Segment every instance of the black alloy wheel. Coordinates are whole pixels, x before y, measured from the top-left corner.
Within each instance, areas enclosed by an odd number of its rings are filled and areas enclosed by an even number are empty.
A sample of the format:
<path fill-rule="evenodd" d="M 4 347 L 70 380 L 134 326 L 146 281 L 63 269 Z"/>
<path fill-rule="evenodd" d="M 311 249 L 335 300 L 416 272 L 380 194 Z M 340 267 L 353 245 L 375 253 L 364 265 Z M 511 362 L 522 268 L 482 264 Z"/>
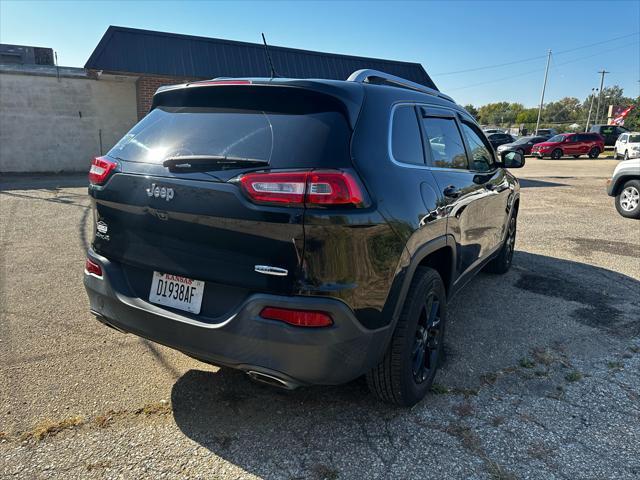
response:
<path fill-rule="evenodd" d="M 600 151 L 598 147 L 593 147 L 589 152 L 588 156 L 590 157 L 588 158 L 594 159 L 598 157 L 600 153 Z"/>
<path fill-rule="evenodd" d="M 557 160 L 561 158 L 563 154 L 562 150 L 558 149 L 555 149 L 551 154 L 551 158 L 555 160 Z"/>
<path fill-rule="evenodd" d="M 368 372 L 366 376 L 368 387 L 380 400 L 400 406 L 409 407 L 420 401 L 430 390 L 438 368 L 443 359 L 444 351 L 443 347 L 447 310 L 445 286 L 437 270 L 427 267 L 418 267 L 414 275 L 402 309 L 386 352 L 378 365 Z"/>
<path fill-rule="evenodd" d="M 441 350 L 442 339 L 444 330 L 441 327 L 440 307 L 441 301 L 438 297 L 436 292 L 432 290 L 426 298 L 418 320 L 412 352 L 412 370 L 414 381 L 419 384 L 433 379 L 439 362 Z"/>

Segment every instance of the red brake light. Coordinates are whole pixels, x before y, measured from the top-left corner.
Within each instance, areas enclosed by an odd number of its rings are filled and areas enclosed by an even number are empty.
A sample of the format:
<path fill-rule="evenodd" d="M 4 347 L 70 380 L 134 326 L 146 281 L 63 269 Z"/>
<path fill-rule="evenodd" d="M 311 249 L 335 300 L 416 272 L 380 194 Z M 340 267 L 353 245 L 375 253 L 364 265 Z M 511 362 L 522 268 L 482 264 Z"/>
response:
<path fill-rule="evenodd" d="M 343 172 L 310 172 L 307 179 L 306 202 L 307 206 L 320 205 L 361 205 L 364 201 L 363 196 L 358 183 L 353 176 Z"/>
<path fill-rule="evenodd" d="M 364 198 L 359 183 L 354 176 L 346 172 L 336 171 L 306 171 L 300 172 L 251 173 L 243 175 L 240 179 L 240 184 L 249 197 L 257 203 L 316 206 L 349 205 L 360 207 L 364 204 Z"/>
<path fill-rule="evenodd" d="M 297 310 L 273 307 L 265 307 L 260 314 L 262 318 L 281 321 L 291 325 L 303 327 L 325 327 L 333 324 L 332 318 L 328 313 L 319 311 Z"/>
<path fill-rule="evenodd" d="M 113 170 L 117 167 L 117 163 L 103 156 L 104 157 L 96 157 L 92 160 L 90 169 L 89 174 L 89 180 L 91 184 L 99 185 L 105 182 L 108 177 Z"/>
<path fill-rule="evenodd" d="M 85 273 L 90 274 L 92 274 L 101 278 L 102 278 L 103 272 L 102 274 L 102 269 L 100 265 L 92 261 L 91 259 L 87 258 L 85 264 Z"/>

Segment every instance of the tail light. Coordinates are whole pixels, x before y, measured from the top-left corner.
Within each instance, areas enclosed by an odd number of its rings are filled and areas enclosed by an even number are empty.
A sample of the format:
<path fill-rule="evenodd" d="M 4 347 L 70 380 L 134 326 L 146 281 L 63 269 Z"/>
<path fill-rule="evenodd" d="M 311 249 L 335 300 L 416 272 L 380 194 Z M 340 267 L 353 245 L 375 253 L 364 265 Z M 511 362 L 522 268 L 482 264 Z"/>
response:
<path fill-rule="evenodd" d="M 265 307 L 260 314 L 261 317 L 267 319 L 281 321 L 291 325 L 303 327 L 324 327 L 331 326 L 334 322 L 328 313 L 320 311 L 303 310 L 299 310 L 271 307 Z"/>
<path fill-rule="evenodd" d="M 361 208 L 364 204 L 364 197 L 358 180 L 350 173 L 339 171 L 304 171 L 302 172 L 281 172 L 251 173 L 243 175 L 239 180 L 243 189 L 253 202 L 265 204 L 303 205 L 308 207 L 325 206 L 340 206 L 349 205 Z"/>
<path fill-rule="evenodd" d="M 91 259 L 87 258 L 85 264 L 85 273 L 96 276 L 102 278 L 103 273 L 102 270 L 101 266 L 97 263 L 93 262 Z"/>
<path fill-rule="evenodd" d="M 110 160 L 106 157 L 102 156 L 103 157 L 96 157 L 92 160 L 90 169 L 89 174 L 89 180 L 91 184 L 99 185 L 104 183 L 112 171 L 116 168 L 118 164 L 114 161 Z"/>

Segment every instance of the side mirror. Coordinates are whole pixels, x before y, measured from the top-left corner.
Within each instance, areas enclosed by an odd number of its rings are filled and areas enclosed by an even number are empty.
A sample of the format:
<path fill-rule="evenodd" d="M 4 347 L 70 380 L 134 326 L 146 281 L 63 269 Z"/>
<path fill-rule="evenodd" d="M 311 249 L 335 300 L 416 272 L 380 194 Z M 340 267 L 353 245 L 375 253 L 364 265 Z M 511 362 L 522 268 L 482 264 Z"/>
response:
<path fill-rule="evenodd" d="M 523 155 L 518 152 L 511 151 L 504 155 L 502 163 L 504 168 L 522 168 L 525 164 L 525 159 Z"/>

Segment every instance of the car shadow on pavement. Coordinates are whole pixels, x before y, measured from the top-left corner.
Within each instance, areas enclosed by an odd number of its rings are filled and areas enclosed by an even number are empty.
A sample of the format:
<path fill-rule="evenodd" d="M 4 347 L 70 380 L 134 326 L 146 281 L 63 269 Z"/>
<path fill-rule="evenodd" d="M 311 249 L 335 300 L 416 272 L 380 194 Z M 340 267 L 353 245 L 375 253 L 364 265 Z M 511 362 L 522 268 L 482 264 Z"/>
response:
<path fill-rule="evenodd" d="M 565 187 L 569 185 L 555 182 L 536 180 L 521 178 L 519 181 L 521 187 L 524 188 L 548 187 Z"/>
<path fill-rule="evenodd" d="M 631 338 L 640 335 L 640 282 L 630 277 L 592 265 L 517 251 L 512 270 L 504 276 L 480 274 L 451 301 L 447 340 L 447 358 L 436 379 L 437 384 L 449 392 L 465 392 L 492 387 L 482 382 L 491 374 L 515 368 L 533 351 L 547 351 L 568 361 L 605 357 L 617 348 L 625 348 Z M 447 396 L 431 394 L 413 409 L 402 409 L 380 403 L 371 396 L 363 379 L 335 387 L 312 387 L 286 391 L 254 383 L 241 372 L 223 368 L 216 372 L 190 370 L 174 383 L 171 397 L 175 422 L 186 436 L 219 456 L 250 473 L 262 477 L 292 478 L 300 475 L 300 458 L 305 458 L 303 467 L 309 477 L 336 478 L 338 470 L 326 460 L 347 454 L 346 462 L 356 462 L 371 438 L 389 435 L 389 452 L 377 452 L 384 464 L 384 456 L 401 447 L 384 428 L 389 419 L 403 420 L 419 429 L 427 417 L 433 426 L 451 414 L 451 406 L 442 399 Z M 313 473 L 319 469 L 323 475 Z"/>
<path fill-rule="evenodd" d="M 73 188 L 88 187 L 88 181 L 87 172 L 83 173 L 44 174 L 0 174 L 0 191 L 21 190 L 57 190 L 63 188 Z"/>

